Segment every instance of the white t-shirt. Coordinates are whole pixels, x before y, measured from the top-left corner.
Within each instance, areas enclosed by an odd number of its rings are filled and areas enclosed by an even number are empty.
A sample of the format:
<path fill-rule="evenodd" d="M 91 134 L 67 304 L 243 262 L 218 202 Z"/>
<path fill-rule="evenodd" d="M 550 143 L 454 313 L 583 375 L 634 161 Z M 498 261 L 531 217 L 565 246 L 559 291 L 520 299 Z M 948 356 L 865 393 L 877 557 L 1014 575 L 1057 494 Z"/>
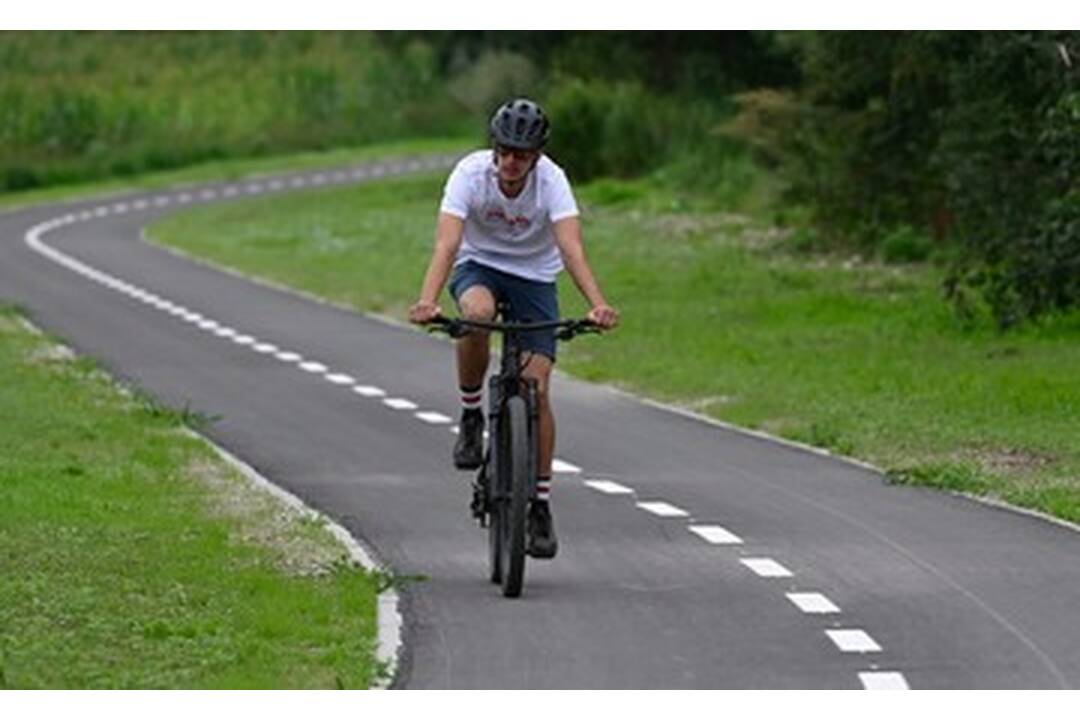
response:
<path fill-rule="evenodd" d="M 554 222 L 580 214 L 564 171 L 545 155 L 541 156 L 520 194 L 514 198 L 507 198 L 500 189 L 492 150 L 481 150 L 470 154 L 460 161 L 448 177 L 440 210 L 464 220 L 464 233 L 455 266 L 470 260 L 521 277 L 542 282 L 553 282 L 563 266 L 552 228 Z"/>

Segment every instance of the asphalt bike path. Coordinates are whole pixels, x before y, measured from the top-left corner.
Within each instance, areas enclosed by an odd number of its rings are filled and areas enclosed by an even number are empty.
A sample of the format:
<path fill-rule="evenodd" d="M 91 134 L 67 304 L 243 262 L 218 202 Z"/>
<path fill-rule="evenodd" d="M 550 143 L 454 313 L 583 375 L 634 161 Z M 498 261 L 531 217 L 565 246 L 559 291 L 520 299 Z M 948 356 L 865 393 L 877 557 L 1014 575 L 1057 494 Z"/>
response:
<path fill-rule="evenodd" d="M 408 688 L 1080 688 L 1080 532 L 1060 524 L 942 493 L 887 485 L 879 474 L 854 464 L 718 426 L 557 374 L 553 392 L 559 434 L 553 504 L 561 551 L 553 562 L 529 561 L 523 598 L 507 601 L 487 579 L 486 534 L 468 516 L 470 474 L 453 470 L 449 459 L 458 412 L 452 346 L 444 340 L 220 271 L 141 241 L 142 228 L 158 217 L 192 205 L 353 183 L 356 194 L 383 176 L 450 167 L 453 157 L 435 157 L 54 205 L 0 215 L 0 300 L 21 304 L 42 325 L 114 374 L 167 403 L 217 418 L 203 432 L 265 476 L 342 524 L 400 576 L 421 578 L 401 586 L 404 642 L 394 686 Z"/>

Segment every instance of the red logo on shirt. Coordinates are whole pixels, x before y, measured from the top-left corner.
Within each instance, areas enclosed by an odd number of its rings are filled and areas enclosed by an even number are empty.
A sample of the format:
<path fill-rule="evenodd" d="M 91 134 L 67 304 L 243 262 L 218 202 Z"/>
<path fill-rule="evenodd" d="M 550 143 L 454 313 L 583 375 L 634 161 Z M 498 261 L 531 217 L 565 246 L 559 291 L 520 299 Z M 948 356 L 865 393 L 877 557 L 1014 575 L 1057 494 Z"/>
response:
<path fill-rule="evenodd" d="M 514 217 L 510 217 L 500 208 L 492 208 L 487 211 L 485 218 L 487 221 L 500 220 L 511 228 L 515 230 L 528 228 L 532 223 L 527 217 L 519 215 Z"/>

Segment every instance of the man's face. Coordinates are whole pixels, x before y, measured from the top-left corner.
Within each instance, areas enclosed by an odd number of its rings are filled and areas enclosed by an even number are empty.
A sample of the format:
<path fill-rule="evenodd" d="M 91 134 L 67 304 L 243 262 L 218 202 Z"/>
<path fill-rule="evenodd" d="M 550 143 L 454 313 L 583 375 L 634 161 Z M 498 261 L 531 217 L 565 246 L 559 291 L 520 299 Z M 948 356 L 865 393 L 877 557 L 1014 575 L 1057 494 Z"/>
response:
<path fill-rule="evenodd" d="M 538 156 L 539 151 L 520 150 L 508 148 L 501 146 L 496 146 L 495 150 L 498 173 L 501 180 L 505 182 L 516 182 L 524 178 L 532 167 Z"/>

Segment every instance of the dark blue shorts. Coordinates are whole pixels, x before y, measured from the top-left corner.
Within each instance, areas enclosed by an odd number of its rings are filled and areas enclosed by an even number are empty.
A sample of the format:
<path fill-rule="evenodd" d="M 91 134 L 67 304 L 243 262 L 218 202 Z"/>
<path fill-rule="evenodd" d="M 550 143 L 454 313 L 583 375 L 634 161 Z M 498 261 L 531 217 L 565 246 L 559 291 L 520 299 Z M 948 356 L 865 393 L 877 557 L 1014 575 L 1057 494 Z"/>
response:
<path fill-rule="evenodd" d="M 559 320 L 559 313 L 556 282 L 547 283 L 530 280 L 482 265 L 470 260 L 454 267 L 449 284 L 449 290 L 454 299 L 460 303 L 460 298 L 464 292 L 475 285 L 482 285 L 491 292 L 497 303 L 508 303 L 509 309 L 505 322 L 534 322 Z M 542 353 L 554 362 L 556 357 L 555 330 L 524 333 L 520 336 L 522 351 Z"/>

